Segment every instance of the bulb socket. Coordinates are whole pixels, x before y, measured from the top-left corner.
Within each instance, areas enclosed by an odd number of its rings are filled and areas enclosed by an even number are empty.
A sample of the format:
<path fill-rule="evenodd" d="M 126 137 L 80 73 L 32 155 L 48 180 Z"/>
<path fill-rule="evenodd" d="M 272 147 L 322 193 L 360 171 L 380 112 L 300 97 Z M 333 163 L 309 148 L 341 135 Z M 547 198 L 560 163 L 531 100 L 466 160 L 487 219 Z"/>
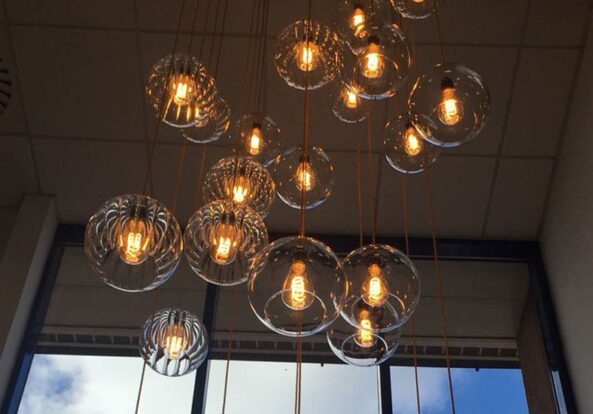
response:
<path fill-rule="evenodd" d="M 453 89 L 454 88 L 454 84 L 452 80 L 448 77 L 444 77 L 441 82 L 441 90 L 449 89 Z"/>
<path fill-rule="evenodd" d="M 373 45 L 380 46 L 381 42 L 380 38 L 376 35 L 370 35 L 368 38 L 368 45 Z"/>

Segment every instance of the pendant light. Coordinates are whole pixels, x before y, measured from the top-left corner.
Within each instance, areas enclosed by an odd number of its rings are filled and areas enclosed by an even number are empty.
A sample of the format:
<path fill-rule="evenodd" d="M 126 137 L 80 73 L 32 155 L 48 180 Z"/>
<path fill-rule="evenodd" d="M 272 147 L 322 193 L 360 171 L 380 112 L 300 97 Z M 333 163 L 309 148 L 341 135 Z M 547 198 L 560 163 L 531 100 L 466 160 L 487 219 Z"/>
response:
<path fill-rule="evenodd" d="M 346 81 L 341 80 L 336 82 L 335 82 L 329 95 L 329 102 L 333 114 L 341 121 L 347 123 L 354 123 L 363 121 L 365 119 L 368 108 L 368 103 L 364 98 L 363 100 L 355 87 L 354 87 Z"/>
<path fill-rule="evenodd" d="M 211 108 L 208 113 L 196 119 L 193 125 L 181 129 L 182 135 L 188 140 L 194 143 L 204 144 L 216 141 L 222 137 L 228 131 L 230 124 L 230 119 L 231 115 L 230 110 L 225 100 L 218 96 L 215 100 Z"/>
<path fill-rule="evenodd" d="M 370 34 L 370 28 L 374 26 L 380 26 L 391 22 L 391 12 L 388 1 L 383 0 L 338 0 L 336 7 L 336 14 L 335 27 L 341 38 L 349 47 L 353 52 L 357 53 L 363 50 L 367 45 L 367 39 Z"/>
<path fill-rule="evenodd" d="M 391 3 L 396 11 L 400 14 L 405 18 L 414 20 L 425 19 L 433 14 L 437 5 L 438 0 L 391 0 Z"/>
<path fill-rule="evenodd" d="M 240 150 L 241 155 L 250 157 L 267 167 L 272 164 L 281 152 L 280 130 L 271 117 L 258 113 L 244 114 L 236 123 L 236 128 L 235 135 L 239 141 L 237 146 Z"/>

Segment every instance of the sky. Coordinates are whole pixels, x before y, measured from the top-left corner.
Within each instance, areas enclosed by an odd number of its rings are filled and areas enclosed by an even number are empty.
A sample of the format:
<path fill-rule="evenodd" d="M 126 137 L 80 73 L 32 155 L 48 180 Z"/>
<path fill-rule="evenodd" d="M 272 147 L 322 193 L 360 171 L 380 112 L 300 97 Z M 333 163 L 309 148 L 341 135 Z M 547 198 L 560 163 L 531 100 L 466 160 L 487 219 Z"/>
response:
<path fill-rule="evenodd" d="M 133 414 L 142 365 L 140 358 L 54 355 L 36 355 L 34 361 L 18 414 Z M 361 368 L 339 365 L 303 364 L 302 412 L 306 414 L 355 413 L 378 414 L 378 381 L 376 368 Z M 294 387 L 295 365 L 291 363 L 232 361 L 230 370 L 226 414 L 249 414 L 292 413 L 294 409 Z M 521 376 L 519 370 L 491 370 L 453 369 L 455 399 L 459 414 L 528 414 Z M 154 373 L 148 369 L 140 409 L 140 414 L 190 414 L 195 373 L 179 378 L 168 378 Z M 433 368 L 420 368 L 419 376 L 422 414 L 450 414 L 446 370 Z M 413 368 L 392 367 L 393 414 L 416 414 L 416 398 Z M 224 378 L 225 361 L 211 361 L 206 400 L 206 414 L 217 414 L 221 412 Z"/>

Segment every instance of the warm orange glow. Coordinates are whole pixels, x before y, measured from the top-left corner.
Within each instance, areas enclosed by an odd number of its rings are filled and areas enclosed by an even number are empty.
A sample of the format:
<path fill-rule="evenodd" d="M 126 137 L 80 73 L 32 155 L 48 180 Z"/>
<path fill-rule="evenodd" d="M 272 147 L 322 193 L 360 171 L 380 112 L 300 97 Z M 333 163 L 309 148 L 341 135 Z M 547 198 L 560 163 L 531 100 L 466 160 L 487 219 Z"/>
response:
<path fill-rule="evenodd" d="M 315 43 L 311 41 L 306 40 L 301 42 L 297 47 L 296 55 L 297 61 L 297 65 L 300 70 L 305 72 L 315 70 L 319 63 L 319 53 L 320 55 L 319 47 Z"/>
<path fill-rule="evenodd" d="M 374 79 L 378 78 L 382 76 L 385 68 L 383 57 L 381 54 L 380 46 L 377 39 L 370 39 L 366 54 L 364 56 L 364 62 L 363 75 L 370 79 Z"/>
<path fill-rule="evenodd" d="M 315 295 L 314 291 L 306 272 L 306 264 L 301 260 L 294 260 L 291 265 L 289 273 L 285 279 L 283 285 L 283 290 L 282 297 L 285 305 L 294 310 L 303 310 L 310 306 L 314 302 Z"/>
<path fill-rule="evenodd" d="M 355 5 L 353 14 L 351 20 L 350 24 L 356 36 L 360 36 L 363 32 L 364 26 L 366 21 L 366 17 L 365 15 L 363 6 L 359 4 Z"/>
<path fill-rule="evenodd" d="M 385 303 L 389 296 L 389 288 L 386 281 L 384 279 L 381 267 L 376 264 L 371 264 L 368 268 L 368 272 L 362 288 L 362 296 L 364 301 L 371 306 L 381 306 Z"/>
<path fill-rule="evenodd" d="M 370 317 L 368 311 L 362 310 L 359 315 L 359 326 L 356 341 L 358 345 L 364 348 L 369 348 L 374 345 L 376 341 L 373 333 L 374 329 L 373 326 L 373 322 L 369 319 Z"/>
<path fill-rule="evenodd" d="M 194 79 L 186 73 L 179 73 L 171 76 L 168 91 L 168 95 L 165 114 L 170 110 L 173 104 L 175 116 L 177 120 L 184 114 L 187 122 L 196 116 L 192 115 L 195 109 L 192 104 L 193 102 L 196 89 L 196 84 Z"/>
<path fill-rule="evenodd" d="M 241 235 L 239 229 L 233 220 L 227 219 L 218 224 L 211 230 L 210 239 L 210 255 L 213 261 L 221 265 L 226 265 L 232 263 L 235 259 L 238 252 L 241 239 Z"/>
<path fill-rule="evenodd" d="M 442 88 L 442 99 L 439 105 L 439 118 L 444 124 L 452 126 L 460 122 L 463 116 L 463 109 L 462 104 L 457 98 L 455 92 L 455 88 L 451 86 L 447 86 Z"/>
<path fill-rule="evenodd" d="M 118 248 L 119 254 L 122 260 L 129 264 L 135 265 L 143 263 L 149 255 L 152 233 L 147 224 L 143 219 L 134 218 L 130 218 L 125 225 L 120 231 L 117 239 L 118 241 Z"/>
<path fill-rule="evenodd" d="M 295 173 L 296 185 L 299 191 L 303 191 L 307 192 L 312 190 L 315 187 L 316 183 L 315 171 L 311 165 L 308 161 L 302 161 L 299 165 Z"/>
<path fill-rule="evenodd" d="M 254 124 L 252 129 L 246 140 L 246 149 L 249 154 L 255 156 L 260 154 L 263 148 L 263 135 L 260 127 L 258 124 Z"/>
<path fill-rule="evenodd" d="M 359 99 L 360 99 L 356 93 L 345 87 L 343 95 L 344 97 L 345 106 L 350 109 L 355 109 L 358 107 L 359 103 Z"/>
<path fill-rule="evenodd" d="M 167 328 L 167 332 L 165 334 L 163 346 L 164 346 L 164 351 L 167 357 L 172 360 L 176 360 L 181 357 L 182 353 L 186 351 L 189 343 L 188 338 L 187 340 L 185 329 L 179 323 L 175 322 Z"/>
<path fill-rule="evenodd" d="M 404 150 L 410 157 L 414 157 L 418 155 L 422 152 L 424 144 L 421 138 L 419 138 L 416 130 L 413 126 L 409 126 L 406 130 L 404 136 Z"/>
<path fill-rule="evenodd" d="M 238 174 L 238 175 L 231 179 L 228 186 L 227 190 L 227 194 L 232 194 L 232 198 L 235 203 L 242 204 L 248 201 L 251 194 L 251 183 L 249 179 L 242 174 Z"/>

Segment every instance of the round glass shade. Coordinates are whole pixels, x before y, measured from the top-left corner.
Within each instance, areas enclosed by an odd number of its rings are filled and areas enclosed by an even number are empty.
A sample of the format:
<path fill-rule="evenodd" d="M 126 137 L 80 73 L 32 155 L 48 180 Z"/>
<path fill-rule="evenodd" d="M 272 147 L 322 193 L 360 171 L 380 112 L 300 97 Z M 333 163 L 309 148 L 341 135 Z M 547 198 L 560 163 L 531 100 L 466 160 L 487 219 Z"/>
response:
<path fill-rule="evenodd" d="M 305 199 L 305 208 L 310 209 L 318 206 L 327 200 L 331 193 L 334 186 L 333 167 L 327 155 L 321 148 L 311 147 L 306 156 L 303 156 L 301 147 L 292 147 L 283 153 L 276 161 L 272 168 L 272 173 L 275 182 L 278 195 L 283 202 L 293 208 L 300 209 L 303 195 Z"/>
<path fill-rule="evenodd" d="M 309 90 L 317 89 L 338 77 L 342 70 L 343 65 L 342 58 L 342 45 L 338 35 L 325 25 L 314 21 L 298 21 L 284 28 L 278 36 L 275 45 L 274 58 L 276 67 L 279 74 L 289 86 L 304 90 L 307 83 Z"/>
<path fill-rule="evenodd" d="M 424 19 L 428 17 L 434 13 L 435 8 L 437 4 L 437 0 L 391 0 L 391 2 L 396 11 L 404 17 L 410 19 Z"/>
<path fill-rule="evenodd" d="M 208 335 L 204 326 L 198 317 L 185 310 L 173 308 L 166 308 L 158 311 L 149 317 L 142 328 L 139 343 L 139 351 L 145 362 L 155 371 L 160 374 L 172 377 L 183 376 L 197 369 L 206 359 L 208 351 Z"/>
<path fill-rule="evenodd" d="M 260 114 L 246 114 L 239 119 L 236 124 L 236 137 L 241 141 L 238 146 L 240 149 L 240 154 L 251 157 L 263 165 L 268 166 L 272 164 L 276 158 L 281 152 L 280 129 L 270 117 Z"/>
<path fill-rule="evenodd" d="M 398 347 L 401 336 L 401 329 L 396 329 L 386 333 L 375 332 L 370 323 L 366 323 L 366 328 L 354 327 L 340 317 L 328 330 L 326 335 L 329 346 L 333 353 L 341 360 L 350 365 L 362 367 L 376 366 L 384 362 L 394 355 Z"/>
<path fill-rule="evenodd" d="M 373 100 L 385 99 L 393 96 L 402 84 L 409 73 L 412 61 L 408 45 L 402 31 L 393 23 L 370 28 L 364 47 L 356 52 L 355 61 L 346 76 L 351 81 L 351 85 L 358 91 L 359 95 L 366 99 Z"/>
<path fill-rule="evenodd" d="M 375 332 L 388 332 L 404 325 L 413 314 L 420 300 L 420 280 L 416 269 L 411 260 L 399 250 L 387 245 L 367 245 L 351 252 L 343 261 L 343 268 L 351 284 L 348 298 L 342 314 L 349 323 L 356 327 L 363 326 L 362 321 L 366 319 L 370 321 Z"/>
<path fill-rule="evenodd" d="M 487 121 L 490 110 L 490 96 L 486 85 L 481 77 L 477 73 L 466 67 L 458 64 L 448 64 L 444 66 L 438 65 L 429 72 L 419 77 L 416 82 L 409 98 L 409 108 L 411 120 L 425 139 L 436 145 L 444 147 L 457 147 L 475 138 L 484 127 Z"/>
<path fill-rule="evenodd" d="M 368 109 L 368 102 L 364 99 L 362 99 L 355 88 L 343 81 L 339 81 L 332 86 L 332 90 L 329 95 L 329 99 L 331 107 L 332 113 L 340 120 L 347 123 L 354 123 L 362 121 L 366 118 L 366 114 Z"/>
<path fill-rule="evenodd" d="M 275 185 L 270 174 L 262 165 L 248 157 L 239 157 L 231 156 L 219 160 L 210 170 L 206 176 L 203 187 L 204 200 L 208 203 L 216 200 L 231 199 L 238 205 L 247 205 L 257 212 L 262 217 L 267 216 L 270 207 L 275 197 Z"/>
<path fill-rule="evenodd" d="M 396 118 L 388 122 L 384 129 L 384 151 L 386 159 L 391 167 L 400 172 L 406 174 L 413 174 L 418 173 L 429 167 L 437 160 L 440 153 L 440 148 L 425 140 L 412 123 L 408 120 L 407 116 L 399 115 Z"/>
<path fill-rule="evenodd" d="M 207 204 L 196 211 L 189 221 L 184 233 L 185 254 L 191 268 L 196 274 L 209 283 L 226 286 L 235 285 L 245 282 L 248 278 L 250 264 L 253 258 L 268 242 L 268 234 L 264 222 L 257 213 L 247 206 L 233 206 L 229 201 L 219 200 Z"/>
<path fill-rule="evenodd" d="M 130 292 L 139 292 L 151 290 L 161 285 L 170 278 L 178 266 L 183 247 L 181 230 L 175 217 L 162 203 L 150 197 L 138 194 L 129 194 L 116 197 L 108 201 L 90 218 L 85 231 L 85 252 L 93 269 L 105 283 L 119 290 Z"/>
<path fill-rule="evenodd" d="M 231 113 L 229 108 L 224 99 L 217 97 L 207 116 L 204 118 L 199 120 L 193 125 L 187 128 L 182 129 L 182 135 L 188 140 L 195 143 L 203 144 L 216 141 L 224 135 L 229 129 Z"/>
<path fill-rule="evenodd" d="M 146 89 L 146 93 L 150 103 L 156 115 L 166 123 L 172 126 L 182 128 L 191 126 L 197 119 L 201 119 L 204 115 L 209 112 L 217 94 L 214 79 L 208 74 L 206 68 L 194 57 L 186 54 L 179 53 L 163 57 L 153 66 L 150 72 Z"/>
<path fill-rule="evenodd" d="M 278 239 L 264 248 L 256 257 L 253 263 L 248 285 L 248 294 L 251 307 L 257 316 L 270 330 L 286 336 L 301 337 L 313 335 L 328 327 L 340 314 L 348 291 L 348 282 L 337 257 L 329 247 L 317 240 L 301 236 L 295 236 Z"/>
<path fill-rule="evenodd" d="M 336 23 L 336 29 L 341 37 L 348 45 L 353 52 L 357 53 L 364 49 L 367 45 L 367 38 L 370 33 L 370 28 L 380 26 L 391 22 L 391 11 L 386 1 L 382 0 L 338 0 L 336 7 L 337 14 Z"/>

